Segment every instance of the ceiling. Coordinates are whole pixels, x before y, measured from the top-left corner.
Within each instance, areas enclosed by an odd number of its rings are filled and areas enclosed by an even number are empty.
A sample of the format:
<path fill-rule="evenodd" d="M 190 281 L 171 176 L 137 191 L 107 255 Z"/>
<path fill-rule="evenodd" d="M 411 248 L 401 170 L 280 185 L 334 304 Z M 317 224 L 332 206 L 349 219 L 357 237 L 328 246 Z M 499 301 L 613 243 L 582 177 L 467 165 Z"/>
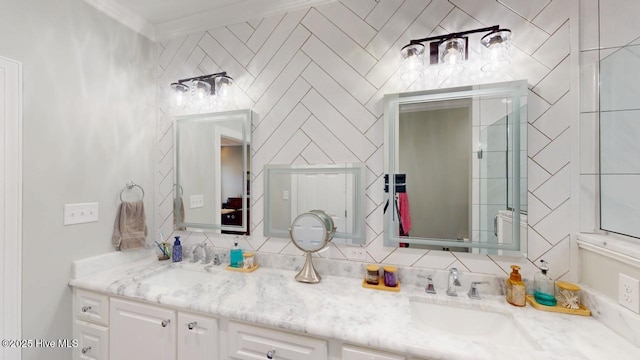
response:
<path fill-rule="evenodd" d="M 264 17 L 330 2 L 336 0 L 83 0 L 89 4 L 134 30 L 155 41 L 159 41 L 190 33 Z"/>

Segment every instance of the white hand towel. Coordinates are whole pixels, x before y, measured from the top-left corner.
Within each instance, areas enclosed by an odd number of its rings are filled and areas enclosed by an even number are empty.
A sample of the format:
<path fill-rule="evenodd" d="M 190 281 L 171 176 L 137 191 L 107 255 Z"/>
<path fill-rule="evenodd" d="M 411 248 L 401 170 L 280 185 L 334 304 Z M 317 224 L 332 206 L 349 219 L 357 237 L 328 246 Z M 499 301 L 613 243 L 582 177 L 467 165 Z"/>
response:
<path fill-rule="evenodd" d="M 117 250 L 123 250 L 144 247 L 146 242 L 147 228 L 143 201 L 135 202 L 122 202 L 117 212 L 114 227 L 114 232 L 112 237 L 112 241 Z"/>

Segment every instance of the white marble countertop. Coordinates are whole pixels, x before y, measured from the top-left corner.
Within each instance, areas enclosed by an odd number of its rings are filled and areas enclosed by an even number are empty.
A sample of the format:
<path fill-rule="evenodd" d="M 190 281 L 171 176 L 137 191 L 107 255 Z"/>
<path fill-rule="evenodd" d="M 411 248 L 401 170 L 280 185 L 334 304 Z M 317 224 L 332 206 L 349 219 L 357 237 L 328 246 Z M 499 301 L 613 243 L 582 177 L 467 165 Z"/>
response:
<path fill-rule="evenodd" d="M 615 333 L 594 318 L 538 311 L 529 306 L 520 308 L 509 305 L 502 296 L 486 296 L 481 300 L 469 300 L 461 287 L 459 298 L 446 297 L 444 289 L 438 288 L 438 295 L 425 294 L 423 287 L 404 285 L 399 293 L 380 291 L 363 288 L 360 279 L 326 275 L 318 285 L 295 282 L 295 271 L 261 267 L 251 274 L 228 271 L 222 266 L 187 263 L 158 262 L 152 255 L 101 271 L 71 280 L 70 285 L 79 288 L 205 314 L 209 314 L 302 333 L 313 336 L 336 339 L 349 343 L 433 359 L 608 359 L 640 359 L 640 349 Z M 504 339 L 505 346 L 497 346 L 469 338 L 434 331 L 424 332 L 413 328 L 410 306 L 411 301 L 433 302 L 495 311 L 513 315 L 515 321 L 539 346 L 539 350 L 521 350 L 509 346 L 509 338 Z M 207 273 L 212 275 L 188 288 L 172 288 L 165 286 L 145 284 L 140 281 L 172 268 L 179 268 Z"/>

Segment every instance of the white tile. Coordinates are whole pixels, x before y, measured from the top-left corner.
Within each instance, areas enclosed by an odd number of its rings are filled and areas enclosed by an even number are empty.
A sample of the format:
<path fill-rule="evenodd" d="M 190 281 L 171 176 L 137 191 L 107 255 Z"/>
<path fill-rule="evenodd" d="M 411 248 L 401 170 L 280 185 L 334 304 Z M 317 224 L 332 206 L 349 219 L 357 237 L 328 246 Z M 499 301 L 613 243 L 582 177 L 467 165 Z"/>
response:
<path fill-rule="evenodd" d="M 533 277 L 535 273 L 540 271 L 532 264 L 530 260 L 522 257 L 512 257 L 492 256 L 489 257 L 494 260 L 503 271 L 505 275 L 510 273 L 512 270 L 510 265 L 516 265 L 520 266 L 520 272 L 522 276 L 523 280 L 528 280 L 533 285 Z"/>
<path fill-rule="evenodd" d="M 517 79 L 526 79 L 531 87 L 541 81 L 548 73 L 549 69 L 548 68 L 531 56 L 516 47 L 512 47 L 511 52 L 511 64 L 504 70 L 514 78 Z"/>
<path fill-rule="evenodd" d="M 176 70 L 175 79 L 171 82 L 175 82 L 176 80 L 204 74 L 201 74 L 198 68 L 200 64 L 206 56 L 204 52 L 199 47 L 195 47 L 180 67 Z"/>
<path fill-rule="evenodd" d="M 548 172 L 552 174 L 556 173 L 561 168 L 565 166 L 570 160 L 571 146 L 570 131 L 568 130 L 564 132 L 538 153 L 533 159 Z"/>
<path fill-rule="evenodd" d="M 411 266 L 423 256 L 428 250 L 414 248 L 408 247 L 410 248 L 397 248 L 389 255 L 383 260 L 387 264 L 391 264 L 401 266 Z"/>
<path fill-rule="evenodd" d="M 375 64 L 376 60 L 370 55 L 353 40 L 341 31 L 326 18 L 316 10 L 312 9 L 303 19 L 302 24 L 324 43 L 362 75 L 365 75 L 371 68 Z"/>
<path fill-rule="evenodd" d="M 248 71 L 255 76 L 259 75 L 270 60 L 279 49 L 285 41 L 298 25 L 300 21 L 305 14 L 307 10 L 305 9 L 287 13 L 282 20 L 271 34 L 266 40 L 263 45 L 246 67 Z"/>
<path fill-rule="evenodd" d="M 272 16 L 266 18 L 261 21 L 251 37 L 250 37 L 246 43 L 246 44 L 255 54 L 261 48 L 273 31 L 283 18 L 285 14 L 280 14 Z"/>
<path fill-rule="evenodd" d="M 365 214 L 368 216 L 374 213 L 377 209 L 380 204 L 378 204 L 374 201 L 372 200 L 370 196 L 366 196 L 365 201 Z"/>
<path fill-rule="evenodd" d="M 369 199 L 373 202 L 375 206 L 379 206 L 384 200 L 384 192 L 380 189 L 383 189 L 384 185 L 384 180 L 383 176 L 374 176 L 373 182 L 371 184 L 367 189 L 366 193 L 367 193 Z"/>
<path fill-rule="evenodd" d="M 556 244 L 566 237 L 571 232 L 571 222 L 566 220 L 571 218 L 570 205 L 570 201 L 567 201 L 552 212 L 538 223 L 532 227 L 551 244 Z"/>
<path fill-rule="evenodd" d="M 365 77 L 375 86 L 379 88 L 388 80 L 390 76 L 394 76 L 394 72 L 401 66 L 400 49 L 412 39 L 422 38 L 426 36 L 431 36 L 432 32 L 451 10 L 453 6 L 445 0 L 433 0 L 427 7 L 378 61 Z"/>
<path fill-rule="evenodd" d="M 537 120 L 532 125 L 550 138 L 555 138 L 569 127 L 569 123 L 571 115 L 570 106 L 571 92 L 566 94 L 545 113 Z"/>
<path fill-rule="evenodd" d="M 631 175 L 601 175 L 601 224 L 603 229 L 638 237 L 640 237 L 640 222 L 636 220 L 640 218 L 640 208 L 638 205 L 640 202 L 640 174 L 635 174 Z"/>
<path fill-rule="evenodd" d="M 533 91 L 539 95 L 552 105 L 563 95 L 569 90 L 571 82 L 570 76 L 571 72 L 570 63 L 570 57 L 566 57 L 563 61 L 533 88 Z"/>
<path fill-rule="evenodd" d="M 314 143 L 312 141 L 300 154 L 306 159 L 308 163 L 313 164 L 327 164 L 332 162 L 330 158 Z"/>
<path fill-rule="evenodd" d="M 580 52 L 580 112 L 594 112 L 599 110 L 599 78 L 598 74 L 599 62 L 598 50 L 588 51 Z"/>
<path fill-rule="evenodd" d="M 351 152 L 346 146 L 321 123 L 313 116 L 305 122 L 302 127 L 304 132 L 312 137 L 314 142 L 334 163 L 341 162 L 357 162 L 361 161 L 358 157 Z"/>
<path fill-rule="evenodd" d="M 527 234 L 527 244 L 528 242 L 527 257 L 530 259 L 535 259 L 539 258 L 542 254 L 546 253 L 552 246 L 552 245 L 530 227 L 529 226 L 529 230 Z"/>
<path fill-rule="evenodd" d="M 580 50 L 586 50 L 597 49 L 599 46 L 599 19 L 598 6 L 599 0 L 580 0 L 579 4 L 580 28 Z"/>
<path fill-rule="evenodd" d="M 407 89 L 407 83 L 403 81 L 400 77 L 399 71 L 396 71 L 393 75 L 389 77 L 388 81 L 382 85 L 379 89 L 370 99 L 366 104 L 367 109 L 371 112 L 374 116 L 379 117 L 383 115 L 384 107 L 383 99 L 385 94 L 389 94 L 393 93 L 402 92 Z"/>
<path fill-rule="evenodd" d="M 603 174 L 640 174 L 640 161 L 637 160 L 640 156 L 640 143 L 638 140 L 640 137 L 640 110 L 632 111 L 618 111 L 602 112 L 600 116 L 600 136 L 601 170 Z"/>
<path fill-rule="evenodd" d="M 570 198 L 571 188 L 570 166 L 565 166 L 534 191 L 533 194 L 543 202 L 551 209 L 556 209 L 561 204 Z"/>
<path fill-rule="evenodd" d="M 533 19 L 533 24 L 539 27 L 546 32 L 550 34 L 554 33 L 570 16 L 571 6 L 568 5 L 566 0 L 554 0 L 546 7 L 545 7 L 541 13 Z"/>
<path fill-rule="evenodd" d="M 217 41 L 241 64 L 246 67 L 249 62 L 253 57 L 254 53 L 228 29 L 225 27 L 218 27 L 207 31 Z"/>
<path fill-rule="evenodd" d="M 599 198 L 598 194 L 599 192 L 599 175 L 580 175 L 580 196 L 579 200 L 580 204 L 580 232 L 593 233 L 599 228 L 598 218 Z"/>
<path fill-rule="evenodd" d="M 454 256 L 470 271 L 476 273 L 492 274 L 499 276 L 504 276 L 505 272 L 493 261 L 489 257 L 485 255 L 476 254 L 468 253 L 455 253 Z"/>
<path fill-rule="evenodd" d="M 292 163 L 295 158 L 300 154 L 310 142 L 310 140 L 307 135 L 300 131 L 297 131 L 285 144 L 280 151 L 276 154 L 272 160 L 272 163 L 277 164 L 288 164 Z"/>
<path fill-rule="evenodd" d="M 491 2 L 472 0 L 451 0 L 451 2 L 473 17 L 477 19 L 488 26 L 498 24 L 503 28 L 507 28 L 511 30 L 513 35 L 512 40 L 513 44 L 524 51 L 528 54 L 532 54 L 548 37 L 544 32 L 515 13 L 503 5 L 497 2 Z"/>
<path fill-rule="evenodd" d="M 640 36 L 640 23 L 637 18 L 637 14 L 640 13 L 640 3 L 636 1 L 620 0 L 609 0 L 600 2 L 599 8 L 600 12 L 600 46 L 604 48 L 622 46 L 626 45 Z"/>
<path fill-rule="evenodd" d="M 265 242 L 261 247 L 256 250 L 267 253 L 280 253 L 290 243 L 290 239 L 278 238 L 269 238 L 269 240 Z"/>
<path fill-rule="evenodd" d="M 363 47 L 367 45 L 372 38 L 376 35 L 377 31 L 341 3 L 337 1 L 316 7 L 323 15 L 350 37 Z"/>
<path fill-rule="evenodd" d="M 383 206 L 379 206 L 375 211 L 368 215 L 366 220 L 366 224 L 377 234 L 381 234 L 383 230 Z M 383 240 L 382 236 L 378 236 L 381 244 Z"/>
<path fill-rule="evenodd" d="M 528 175 L 528 189 L 532 191 L 536 189 L 550 178 L 551 174 L 539 165 L 533 160 L 529 159 L 528 162 L 528 167 L 527 171 Z"/>
<path fill-rule="evenodd" d="M 523 17 L 529 20 L 531 20 L 543 10 L 552 0 L 540 0 L 536 1 L 526 0 L 498 0 L 503 4 Z"/>
<path fill-rule="evenodd" d="M 384 141 L 384 120 L 381 116 L 367 131 L 365 134 L 367 137 L 374 145 L 379 147 L 383 145 Z"/>
<path fill-rule="evenodd" d="M 255 105 L 253 109 L 260 117 L 259 121 L 254 121 L 254 125 L 258 125 L 271 111 L 273 107 L 287 92 L 298 79 L 300 74 L 309 63 L 310 59 L 302 52 L 298 52 L 270 86 L 265 93 Z M 308 86 L 307 91 L 311 87 Z"/>
<path fill-rule="evenodd" d="M 325 99 L 316 91 L 312 89 L 303 99 L 302 102 L 312 113 L 319 120 L 339 139 L 350 148 L 353 153 L 356 154 L 361 161 L 365 161 L 377 148 L 354 126 L 349 122 Z"/>
<path fill-rule="evenodd" d="M 252 134 L 252 150 L 257 152 L 264 146 L 268 139 L 274 136 L 279 127 L 281 127 L 283 123 L 289 115 L 301 120 L 300 124 L 310 116 L 310 112 L 303 106 L 298 103 L 302 96 L 300 93 L 306 92 L 310 86 L 305 82 L 299 79 L 289 92 L 292 96 L 288 98 L 282 98 L 274 108 L 274 109 L 256 128 Z M 276 142 L 284 139 L 275 139 Z"/>
<path fill-rule="evenodd" d="M 254 33 L 255 29 L 250 25 L 246 22 L 239 23 L 227 26 L 227 27 L 241 42 L 246 43 L 253 33 Z"/>
<path fill-rule="evenodd" d="M 277 53 L 273 57 L 261 73 L 255 80 L 251 87 L 247 90 L 247 94 L 253 99 L 257 101 L 266 91 L 277 78 L 286 66 L 294 57 L 310 34 L 304 27 L 298 26 L 285 42 Z"/>
<path fill-rule="evenodd" d="M 371 98 L 377 90 L 353 68 L 323 43 L 314 36 L 311 36 L 304 45 L 302 49 L 313 61 L 329 74 L 357 99 L 360 103 L 364 103 Z"/>
<path fill-rule="evenodd" d="M 599 140 L 598 138 L 599 132 L 598 113 L 581 113 L 580 118 L 580 174 L 595 174 L 599 173 Z"/>
<path fill-rule="evenodd" d="M 264 19 L 263 18 L 260 18 L 256 19 L 250 20 L 247 22 L 252 28 L 256 29 L 259 27 Z M 280 15 L 280 19 L 282 16 L 284 15 Z"/>
<path fill-rule="evenodd" d="M 527 99 L 527 106 L 528 110 L 527 119 L 529 123 L 533 123 L 543 114 L 550 108 L 550 104 L 543 99 L 539 96 L 530 90 L 528 90 Z"/>
<path fill-rule="evenodd" d="M 164 68 L 165 70 L 160 76 L 158 80 L 158 84 L 169 84 L 176 81 L 176 74 L 193 51 L 195 47 L 203 36 L 202 32 L 198 33 L 195 33 L 188 35 L 177 51 Z"/>
<path fill-rule="evenodd" d="M 341 0 L 341 2 L 357 15 L 364 19 L 372 10 L 376 6 L 378 2 L 375 0 Z"/>
<path fill-rule="evenodd" d="M 213 38 L 207 33 L 202 38 L 198 44 L 213 61 L 228 72 L 230 76 L 234 78 L 234 83 L 238 85 L 241 89 L 245 89 L 254 81 L 254 77 L 246 71 L 246 69 Z"/>
<path fill-rule="evenodd" d="M 178 51 L 185 40 L 187 36 L 184 36 L 173 39 L 171 39 L 166 46 L 160 53 L 159 58 L 159 64 L 162 69 L 166 69 L 169 64 Z"/>
<path fill-rule="evenodd" d="M 543 44 L 532 54 L 535 58 L 549 68 L 552 69 L 570 53 L 570 38 L 569 23 L 568 21 L 561 27 Z"/>
<path fill-rule="evenodd" d="M 530 124 L 527 129 L 527 136 L 528 154 L 530 157 L 534 157 L 540 151 L 548 145 L 552 141 L 538 130 Z"/>
<path fill-rule="evenodd" d="M 428 2 L 423 0 L 406 0 L 401 6 L 385 24 L 366 47 L 367 51 L 378 59 L 386 53 L 390 46 L 396 42 L 400 36 L 425 8 L 428 4 Z"/>
<path fill-rule="evenodd" d="M 377 120 L 373 115 L 325 72 L 312 62 L 302 74 L 306 81 L 328 101 L 348 120 L 361 132 L 364 132 Z"/>
<path fill-rule="evenodd" d="M 384 161 L 384 157 L 383 148 L 381 147 L 376 150 L 366 162 L 367 167 L 375 174 L 377 175 L 381 175 L 384 171 L 383 167 Z"/>
<path fill-rule="evenodd" d="M 567 236 L 558 243 L 546 253 L 541 256 L 540 259 L 544 259 L 546 261 L 550 264 L 548 273 L 551 278 L 556 279 L 570 270 L 570 240 L 569 236 Z"/>
<path fill-rule="evenodd" d="M 383 239 L 381 235 L 373 241 L 367 245 L 367 252 L 376 262 L 380 263 L 384 261 L 387 256 L 393 251 L 398 248 L 392 247 L 385 247 L 383 243 Z"/>
<path fill-rule="evenodd" d="M 377 5 L 372 9 L 366 18 L 367 22 L 376 29 L 380 30 L 397 10 L 403 2 L 402 0 L 387 0 L 385 1 L 377 1 Z"/>
<path fill-rule="evenodd" d="M 436 269 L 446 269 L 450 267 L 458 259 L 453 256 L 451 252 L 439 251 L 430 251 L 426 254 L 416 262 L 414 263 L 413 267 L 418 267 Z"/>
<path fill-rule="evenodd" d="M 528 199 L 527 197 L 528 205 L 528 219 L 527 217 L 528 224 L 533 226 L 552 212 L 552 210 L 539 199 L 534 195 L 532 193 L 528 193 Z"/>

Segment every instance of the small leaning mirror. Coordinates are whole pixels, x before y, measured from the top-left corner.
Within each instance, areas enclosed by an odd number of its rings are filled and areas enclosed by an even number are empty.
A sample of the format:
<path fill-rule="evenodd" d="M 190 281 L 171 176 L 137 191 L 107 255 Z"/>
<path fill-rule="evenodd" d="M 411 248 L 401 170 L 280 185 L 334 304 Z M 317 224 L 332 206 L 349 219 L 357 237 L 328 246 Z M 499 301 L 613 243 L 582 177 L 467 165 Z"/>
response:
<path fill-rule="evenodd" d="M 312 253 L 319 251 L 324 248 L 333 237 L 336 232 L 336 228 L 332 218 L 328 213 L 322 210 L 311 210 L 311 211 L 298 215 L 294 220 L 289 231 L 291 239 L 295 246 L 305 253 L 306 257 L 304 266 L 295 278 L 298 282 L 313 283 L 318 283 L 322 278 L 312 264 Z"/>

